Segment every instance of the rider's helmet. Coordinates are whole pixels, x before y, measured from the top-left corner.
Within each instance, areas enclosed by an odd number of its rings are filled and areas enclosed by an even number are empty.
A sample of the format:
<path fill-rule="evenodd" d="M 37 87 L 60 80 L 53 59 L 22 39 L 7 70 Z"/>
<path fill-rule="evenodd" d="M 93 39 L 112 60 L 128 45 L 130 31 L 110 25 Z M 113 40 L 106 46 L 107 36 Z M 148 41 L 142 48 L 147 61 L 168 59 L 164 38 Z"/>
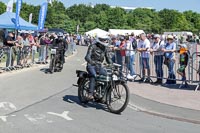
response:
<path fill-rule="evenodd" d="M 109 45 L 110 37 L 106 35 L 101 36 L 103 35 L 97 35 L 96 38 L 96 42 L 106 47 Z"/>
<path fill-rule="evenodd" d="M 60 31 L 57 35 L 58 39 L 61 40 L 63 39 L 63 33 L 61 32 Z"/>

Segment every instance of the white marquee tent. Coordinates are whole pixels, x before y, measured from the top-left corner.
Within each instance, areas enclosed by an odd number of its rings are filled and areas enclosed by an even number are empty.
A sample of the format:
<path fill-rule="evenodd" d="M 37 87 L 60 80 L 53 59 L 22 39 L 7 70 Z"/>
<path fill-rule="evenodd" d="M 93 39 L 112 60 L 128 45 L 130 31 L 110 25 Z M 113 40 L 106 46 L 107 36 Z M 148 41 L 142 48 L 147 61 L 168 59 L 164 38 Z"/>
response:
<path fill-rule="evenodd" d="M 98 28 L 94 29 L 85 33 L 87 35 L 94 36 L 98 35 L 99 36 L 104 36 L 109 34 L 109 32 L 103 30 Z"/>
<path fill-rule="evenodd" d="M 142 30 L 131 30 L 117 29 L 109 29 L 109 33 L 113 35 L 123 35 L 127 34 L 131 35 L 129 34 L 134 33 L 134 35 L 138 36 L 139 35 L 143 33 L 146 33 Z"/>

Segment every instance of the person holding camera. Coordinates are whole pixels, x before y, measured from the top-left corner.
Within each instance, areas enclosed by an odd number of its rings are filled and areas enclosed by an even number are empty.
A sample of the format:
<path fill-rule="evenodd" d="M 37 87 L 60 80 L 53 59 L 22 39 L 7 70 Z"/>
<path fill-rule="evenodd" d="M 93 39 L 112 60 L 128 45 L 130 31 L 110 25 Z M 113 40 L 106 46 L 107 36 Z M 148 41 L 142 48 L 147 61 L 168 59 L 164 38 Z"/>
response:
<path fill-rule="evenodd" d="M 11 66 L 13 66 L 15 58 L 16 52 L 16 50 L 12 47 L 20 45 L 18 43 L 18 41 L 15 41 L 14 36 L 14 35 L 11 31 L 6 38 L 5 46 L 7 46 L 8 47 L 7 52 L 7 54 L 6 67 Z"/>

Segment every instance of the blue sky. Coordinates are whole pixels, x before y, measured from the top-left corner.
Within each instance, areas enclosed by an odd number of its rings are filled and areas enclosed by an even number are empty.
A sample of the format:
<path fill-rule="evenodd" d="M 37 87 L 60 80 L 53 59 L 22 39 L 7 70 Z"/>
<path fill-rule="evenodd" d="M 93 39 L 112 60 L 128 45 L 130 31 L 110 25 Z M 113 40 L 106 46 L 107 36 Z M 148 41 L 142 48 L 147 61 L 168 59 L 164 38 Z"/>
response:
<path fill-rule="evenodd" d="M 165 8 L 170 9 L 174 9 L 178 10 L 182 12 L 183 11 L 190 10 L 195 11 L 199 13 L 200 13 L 200 9 L 199 4 L 200 6 L 200 0 L 58 0 L 61 1 L 65 4 L 66 7 L 72 6 L 73 4 L 77 4 L 82 3 L 87 4 L 92 3 L 93 5 L 97 3 L 103 3 L 108 4 L 112 6 L 120 6 L 137 7 L 152 7 L 157 10 L 160 10 Z M 35 5 L 39 5 L 43 2 L 47 0 L 22 0 L 25 2 L 30 3 Z M 6 3 L 10 0 L 0 0 Z"/>

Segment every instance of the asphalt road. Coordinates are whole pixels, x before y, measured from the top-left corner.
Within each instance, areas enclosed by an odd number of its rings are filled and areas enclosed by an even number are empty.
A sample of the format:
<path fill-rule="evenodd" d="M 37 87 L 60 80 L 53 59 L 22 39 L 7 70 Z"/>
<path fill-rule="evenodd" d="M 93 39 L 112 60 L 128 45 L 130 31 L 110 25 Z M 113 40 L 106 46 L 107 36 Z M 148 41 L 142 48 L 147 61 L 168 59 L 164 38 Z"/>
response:
<path fill-rule="evenodd" d="M 78 54 L 68 58 L 64 67 L 64 70 L 60 73 L 46 74 L 41 70 L 48 67 L 46 66 L 35 67 L 19 72 L 9 73 L 0 75 L 0 127 L 0 132 L 5 133 L 68 133 L 66 132 L 75 133 L 113 133 L 128 133 L 132 132 L 137 133 L 199 133 L 200 129 L 200 125 L 168 119 L 141 112 L 130 106 L 120 115 L 116 115 L 108 112 L 105 106 L 93 103 L 91 103 L 86 106 L 81 106 L 78 100 L 77 93 L 77 88 L 71 85 L 77 81 L 75 70 L 78 69 L 85 70 L 84 64 L 84 56 L 86 52 L 86 47 L 78 47 Z M 135 98 L 131 98 L 131 103 L 134 103 Z"/>

